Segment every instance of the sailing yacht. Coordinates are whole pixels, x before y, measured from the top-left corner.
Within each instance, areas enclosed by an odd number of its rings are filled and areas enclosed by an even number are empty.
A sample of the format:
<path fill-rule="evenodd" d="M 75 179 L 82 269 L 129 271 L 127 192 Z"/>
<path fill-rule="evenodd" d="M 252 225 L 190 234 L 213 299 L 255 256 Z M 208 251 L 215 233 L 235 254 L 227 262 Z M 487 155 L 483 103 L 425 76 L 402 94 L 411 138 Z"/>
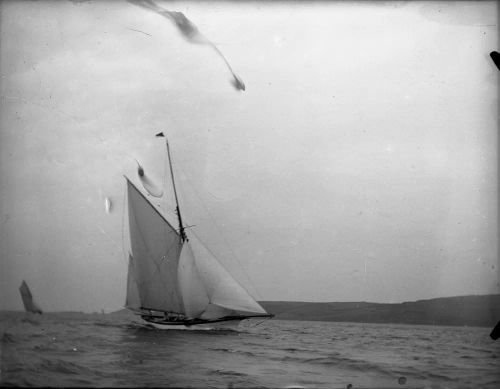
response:
<path fill-rule="evenodd" d="M 141 317 L 148 324 L 159 329 L 181 329 L 186 330 L 209 329 L 235 329 L 242 320 L 255 317 L 271 317 L 228 272 L 219 262 L 209 249 L 205 247 L 192 231 L 184 226 L 179 206 L 171 160 L 168 139 L 166 144 L 173 190 L 175 197 L 178 228 L 174 228 L 165 217 L 148 199 L 131 180 L 126 177 L 130 241 L 131 251 L 129 255 L 126 302 L 125 307 Z"/>
<path fill-rule="evenodd" d="M 34 300 L 31 292 L 26 282 L 23 280 L 21 285 L 19 289 L 25 310 L 28 312 L 42 314 L 42 310 L 41 309 Z"/>

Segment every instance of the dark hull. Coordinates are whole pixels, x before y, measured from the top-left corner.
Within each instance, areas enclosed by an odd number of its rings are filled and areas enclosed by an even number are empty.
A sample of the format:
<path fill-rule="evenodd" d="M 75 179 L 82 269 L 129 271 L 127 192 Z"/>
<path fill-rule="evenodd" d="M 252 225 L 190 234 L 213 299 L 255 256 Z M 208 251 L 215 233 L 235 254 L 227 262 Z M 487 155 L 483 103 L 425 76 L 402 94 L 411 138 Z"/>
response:
<path fill-rule="evenodd" d="M 201 319 L 175 320 L 168 320 L 163 317 L 158 316 L 154 316 L 142 315 L 141 318 L 147 322 L 152 324 L 174 326 L 185 326 L 187 327 L 199 325 L 210 325 L 218 323 L 228 322 L 232 321 L 234 322 L 238 322 L 242 320 L 254 317 L 272 317 L 272 315 L 265 315 L 243 316 L 228 316 L 216 319 Z"/>

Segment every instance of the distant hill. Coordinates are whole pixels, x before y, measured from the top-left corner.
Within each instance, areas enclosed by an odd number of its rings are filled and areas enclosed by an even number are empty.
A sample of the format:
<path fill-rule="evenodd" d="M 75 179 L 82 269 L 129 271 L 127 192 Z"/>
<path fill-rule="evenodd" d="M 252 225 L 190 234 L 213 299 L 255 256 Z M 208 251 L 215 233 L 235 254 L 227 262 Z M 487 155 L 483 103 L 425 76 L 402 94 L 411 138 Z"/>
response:
<path fill-rule="evenodd" d="M 432 299 L 392 304 L 359 302 L 329 302 L 325 303 L 305 302 L 263 301 L 259 303 L 270 313 L 276 314 L 275 319 L 286 320 L 297 320 L 347 322 L 378 323 L 425 324 L 431 325 L 470 326 L 494 327 L 500 319 L 500 294 L 493 295 L 465 296 Z"/>
<path fill-rule="evenodd" d="M 276 319 L 287 320 L 321 321 L 342 322 L 377 323 L 414 324 L 461 326 L 476 326 L 493 328 L 500 320 L 500 293 L 495 295 L 463 296 L 422 300 L 392 304 L 382 303 L 354 302 L 302 302 L 280 301 L 263 301 L 259 302 L 268 312 L 274 314 Z M 135 319 L 134 314 L 125 308 L 105 314 L 113 316 L 128 316 Z M 83 312 L 45 312 L 50 315 L 55 313 L 76 316 L 84 314 Z M 3 315 L 20 313 L 23 311 L 0 311 Z M 101 312 L 84 315 L 93 315 L 102 316 Z"/>
<path fill-rule="evenodd" d="M 338 322 L 379 323 L 410 324 L 419 324 L 436 325 L 494 327 L 500 320 L 500 293 L 495 295 L 463 296 L 430 299 L 391 304 L 385 303 L 351 302 L 326 302 L 322 303 L 314 302 L 266 301 L 259 302 L 269 313 L 273 313 L 276 319 L 285 320 L 325 321 Z M 107 315 L 127 315 L 134 317 L 132 313 L 126 309 L 120 309 Z"/>

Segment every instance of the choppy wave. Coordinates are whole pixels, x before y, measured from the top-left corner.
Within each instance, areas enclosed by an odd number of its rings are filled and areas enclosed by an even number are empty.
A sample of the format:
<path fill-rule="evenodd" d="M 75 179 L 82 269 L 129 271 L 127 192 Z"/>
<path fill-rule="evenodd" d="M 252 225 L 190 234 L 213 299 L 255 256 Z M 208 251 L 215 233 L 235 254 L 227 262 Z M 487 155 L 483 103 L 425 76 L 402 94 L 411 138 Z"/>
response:
<path fill-rule="evenodd" d="M 16 341 L 15 336 L 6 332 L 4 332 L 2 338 L 2 345 L 8 344 L 12 344 L 16 343 Z"/>
<path fill-rule="evenodd" d="M 217 369 L 215 370 L 211 370 L 210 369 L 209 374 L 212 374 L 226 376 L 236 376 L 241 377 L 248 376 L 248 374 L 243 373 L 235 371 L 227 370 Z"/>
<path fill-rule="evenodd" d="M 270 320 L 256 326 L 251 320 L 241 323 L 239 332 L 227 331 L 164 331 L 148 328 L 132 317 L 81 313 L 48 314 L 31 320 L 21 313 L 5 315 L 0 314 L 1 343 L 2 347 L 1 384 L 5 386 L 62 386 L 66 387 L 97 386 L 126 387 L 134 386 L 239 388 L 244 387 L 264 387 L 345 388 L 350 384 L 354 388 L 469 388 L 500 388 L 500 374 L 498 367 L 500 344 L 492 341 L 486 328 L 461 328 L 341 323 L 301 322 Z"/>
<path fill-rule="evenodd" d="M 90 369 L 77 362 L 71 362 L 66 360 L 60 359 L 45 359 L 38 364 L 34 366 L 35 369 L 43 371 L 46 373 L 51 373 L 49 372 L 75 375 L 85 375 L 94 373 Z"/>

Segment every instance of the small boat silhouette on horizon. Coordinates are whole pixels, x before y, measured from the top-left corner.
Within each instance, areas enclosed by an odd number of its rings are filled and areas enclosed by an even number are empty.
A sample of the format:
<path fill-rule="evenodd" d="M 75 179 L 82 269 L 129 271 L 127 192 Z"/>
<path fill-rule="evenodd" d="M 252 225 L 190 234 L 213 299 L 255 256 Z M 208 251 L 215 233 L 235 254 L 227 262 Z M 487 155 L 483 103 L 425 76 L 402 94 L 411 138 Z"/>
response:
<path fill-rule="evenodd" d="M 33 313 L 42 314 L 43 313 L 41 309 L 34 300 L 31 292 L 26 282 L 23 280 L 21 285 L 19 289 L 24 306 L 26 311 L 29 312 Z"/>

